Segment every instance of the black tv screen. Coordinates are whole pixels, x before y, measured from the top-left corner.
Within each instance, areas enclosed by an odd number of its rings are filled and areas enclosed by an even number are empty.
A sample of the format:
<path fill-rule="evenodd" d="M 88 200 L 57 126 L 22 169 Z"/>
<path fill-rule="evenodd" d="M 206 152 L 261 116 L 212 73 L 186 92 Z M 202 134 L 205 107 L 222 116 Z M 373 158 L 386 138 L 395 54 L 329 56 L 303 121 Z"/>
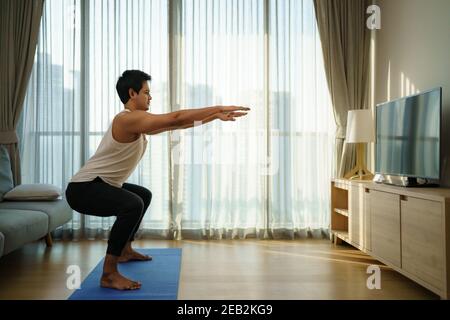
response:
<path fill-rule="evenodd" d="M 387 175 L 421 178 L 438 180 L 440 176 L 440 140 L 442 87 L 430 91 L 388 102 L 378 105 L 376 111 L 376 173 Z"/>

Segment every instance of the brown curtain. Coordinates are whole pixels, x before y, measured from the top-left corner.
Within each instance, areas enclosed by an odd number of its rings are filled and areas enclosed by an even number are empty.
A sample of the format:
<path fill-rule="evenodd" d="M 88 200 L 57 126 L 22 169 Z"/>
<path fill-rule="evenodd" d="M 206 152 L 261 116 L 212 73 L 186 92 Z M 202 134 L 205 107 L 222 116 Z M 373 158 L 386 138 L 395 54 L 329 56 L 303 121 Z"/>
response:
<path fill-rule="evenodd" d="M 325 69 L 329 88 L 332 100 L 337 128 L 336 137 L 335 161 L 337 177 L 343 177 L 355 164 L 355 151 L 353 146 L 345 144 L 345 139 L 348 110 L 361 109 L 367 108 L 366 104 L 368 91 L 369 77 L 369 65 L 370 31 L 366 26 L 366 10 L 371 1 L 361 0 L 314 0 L 315 12 L 323 50 Z"/>
<path fill-rule="evenodd" d="M 43 7 L 44 0 L 0 0 L 0 108 L 0 144 L 5 145 L 8 150 L 11 161 L 11 167 L 15 186 L 21 184 L 20 159 L 19 155 L 18 138 L 16 132 L 16 128 L 22 109 L 27 87 L 33 64 L 34 59 Z"/>

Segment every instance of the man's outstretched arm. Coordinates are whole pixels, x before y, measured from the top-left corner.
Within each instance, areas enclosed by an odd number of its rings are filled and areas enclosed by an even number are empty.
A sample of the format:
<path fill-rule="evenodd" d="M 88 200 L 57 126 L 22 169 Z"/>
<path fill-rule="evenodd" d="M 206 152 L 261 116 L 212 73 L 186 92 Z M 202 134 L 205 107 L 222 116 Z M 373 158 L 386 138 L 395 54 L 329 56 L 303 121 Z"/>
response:
<path fill-rule="evenodd" d="M 146 111 L 135 111 L 126 116 L 118 118 L 122 127 L 127 131 L 131 133 L 139 133 L 154 134 L 154 132 L 161 132 L 166 131 L 170 128 L 176 129 L 193 127 L 196 122 L 200 121 L 204 123 L 209 122 L 215 119 L 214 115 L 223 120 L 227 114 L 236 113 L 240 110 L 246 111 L 250 110 L 249 108 L 233 106 L 222 106 L 220 107 L 213 107 L 198 109 L 182 110 L 166 114 L 157 115 L 145 112 Z"/>
<path fill-rule="evenodd" d="M 245 115 L 248 113 L 240 112 L 231 112 L 227 113 L 218 113 L 214 114 L 194 123 L 182 126 L 176 126 L 164 128 L 146 133 L 149 135 L 152 135 L 168 131 L 176 130 L 181 129 L 185 129 L 193 127 L 196 125 L 203 125 L 217 119 L 221 119 L 223 121 L 235 121 L 235 117 L 240 117 Z"/>

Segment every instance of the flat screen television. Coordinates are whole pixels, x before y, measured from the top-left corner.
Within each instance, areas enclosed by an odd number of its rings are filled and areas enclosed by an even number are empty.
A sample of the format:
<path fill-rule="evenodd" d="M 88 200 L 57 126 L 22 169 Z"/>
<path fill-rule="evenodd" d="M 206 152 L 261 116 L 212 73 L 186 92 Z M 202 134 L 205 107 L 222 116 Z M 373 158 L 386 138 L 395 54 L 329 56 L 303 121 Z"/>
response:
<path fill-rule="evenodd" d="M 422 93 L 387 102 L 377 105 L 376 112 L 376 160 L 375 167 L 376 175 L 374 181 L 383 183 L 407 186 L 428 185 L 435 186 L 439 185 L 440 173 L 442 96 L 442 88 L 437 88 Z"/>

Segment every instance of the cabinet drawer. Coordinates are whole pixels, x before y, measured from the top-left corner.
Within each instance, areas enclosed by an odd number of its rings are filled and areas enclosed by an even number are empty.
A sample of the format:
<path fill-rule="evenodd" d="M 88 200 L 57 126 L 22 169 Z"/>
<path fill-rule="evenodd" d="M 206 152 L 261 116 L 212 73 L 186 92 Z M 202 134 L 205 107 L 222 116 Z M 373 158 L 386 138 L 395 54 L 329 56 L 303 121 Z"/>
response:
<path fill-rule="evenodd" d="M 438 202 L 414 198 L 406 198 L 401 201 L 402 255 L 402 268 L 406 271 L 416 276 L 440 290 L 444 288 L 444 245 L 445 239 L 443 225 L 442 203 Z"/>
<path fill-rule="evenodd" d="M 400 226 L 400 196 L 396 194 L 392 194 L 378 191 L 370 190 L 370 212 L 372 232 L 372 238 L 371 245 L 373 254 L 400 268 L 401 266 Z"/>

